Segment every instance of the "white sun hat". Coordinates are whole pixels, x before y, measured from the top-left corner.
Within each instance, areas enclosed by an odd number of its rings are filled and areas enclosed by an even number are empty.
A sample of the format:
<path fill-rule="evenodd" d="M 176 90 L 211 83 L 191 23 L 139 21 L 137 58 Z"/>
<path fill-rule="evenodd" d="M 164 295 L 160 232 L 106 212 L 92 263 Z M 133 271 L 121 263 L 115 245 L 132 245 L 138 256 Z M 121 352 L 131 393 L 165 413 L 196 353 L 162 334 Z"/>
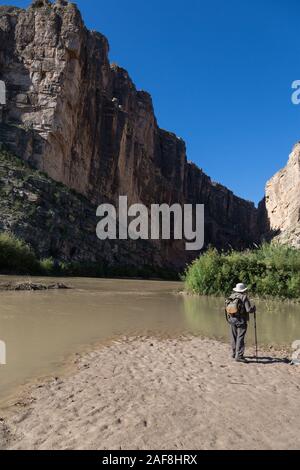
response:
<path fill-rule="evenodd" d="M 246 284 L 240 283 L 239 284 L 238 283 L 234 289 L 233 288 L 234 292 L 240 293 L 243 293 L 247 291 L 249 289 L 244 285 Z"/>

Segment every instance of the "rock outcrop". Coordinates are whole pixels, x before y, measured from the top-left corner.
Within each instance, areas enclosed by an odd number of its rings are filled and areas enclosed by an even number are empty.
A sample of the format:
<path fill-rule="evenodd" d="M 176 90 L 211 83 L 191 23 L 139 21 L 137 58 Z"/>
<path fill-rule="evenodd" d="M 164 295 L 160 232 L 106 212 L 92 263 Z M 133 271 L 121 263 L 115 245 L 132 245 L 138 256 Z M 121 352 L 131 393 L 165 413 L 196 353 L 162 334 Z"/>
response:
<path fill-rule="evenodd" d="M 228 189 L 215 183 L 196 166 L 187 162 L 185 143 L 175 135 L 159 128 L 155 117 L 151 96 L 146 92 L 137 90 L 126 70 L 109 63 L 108 54 L 109 48 L 107 40 L 102 34 L 87 30 L 75 5 L 65 1 L 57 1 L 52 4 L 46 0 L 36 1 L 26 10 L 9 7 L 0 7 L 0 78 L 6 86 L 6 105 L 1 107 L 0 139 L 10 150 L 36 168 L 84 196 L 94 205 L 104 201 L 115 201 L 121 195 L 127 195 L 131 204 L 141 202 L 147 205 L 154 203 L 203 203 L 206 207 L 206 243 L 222 248 L 248 246 L 258 239 L 257 211 L 252 203 L 238 198 Z M 159 245 L 163 261 L 183 266 L 187 260 L 183 245 L 177 241 Z"/>
<path fill-rule="evenodd" d="M 266 185 L 266 197 L 260 207 L 260 212 L 265 214 L 260 218 L 265 222 L 264 231 L 269 238 L 274 238 L 283 243 L 288 243 L 300 249 L 300 142 L 294 147 L 287 164 L 285 168 L 277 173 Z"/>

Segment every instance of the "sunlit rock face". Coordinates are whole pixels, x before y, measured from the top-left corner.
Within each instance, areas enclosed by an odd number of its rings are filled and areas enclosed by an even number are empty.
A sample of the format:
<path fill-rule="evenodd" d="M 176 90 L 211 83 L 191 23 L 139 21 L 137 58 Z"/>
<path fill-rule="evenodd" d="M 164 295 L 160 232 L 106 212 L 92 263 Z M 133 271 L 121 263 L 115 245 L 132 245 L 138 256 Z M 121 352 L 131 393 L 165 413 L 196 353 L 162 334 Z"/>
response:
<path fill-rule="evenodd" d="M 295 146 L 290 156 L 286 167 L 277 173 L 266 185 L 266 196 L 265 200 L 266 216 L 270 229 L 279 241 L 291 244 L 299 248 L 300 246 L 300 142 Z"/>
<path fill-rule="evenodd" d="M 111 65 L 108 58 L 109 46 L 106 38 L 98 32 L 90 31 L 84 26 L 80 13 L 75 5 L 65 1 L 36 1 L 26 10 L 10 7 L 0 7 L 0 79 L 6 84 L 7 102 L 3 110 L 0 125 L 0 139 L 16 154 L 36 168 L 46 172 L 52 179 L 61 182 L 85 196 L 94 204 L 104 201 L 117 201 L 119 195 L 127 195 L 130 203 L 203 203 L 206 207 L 206 243 L 222 248 L 249 246 L 258 239 L 257 211 L 252 203 L 236 197 L 227 188 L 215 183 L 196 166 L 187 162 L 185 142 L 174 134 L 159 128 L 155 117 L 151 96 L 146 92 L 137 90 L 126 70 L 116 65 Z M 187 260 L 183 242 L 158 244 L 166 259 L 183 265 Z"/>

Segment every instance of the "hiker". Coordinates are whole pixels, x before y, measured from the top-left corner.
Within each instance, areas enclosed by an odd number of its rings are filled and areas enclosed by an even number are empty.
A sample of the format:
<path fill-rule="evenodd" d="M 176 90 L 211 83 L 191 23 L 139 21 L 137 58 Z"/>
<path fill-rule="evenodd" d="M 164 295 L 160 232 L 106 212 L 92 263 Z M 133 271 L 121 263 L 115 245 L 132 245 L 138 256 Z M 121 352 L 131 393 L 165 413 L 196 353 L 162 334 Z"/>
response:
<path fill-rule="evenodd" d="M 233 290 L 233 292 L 226 301 L 226 314 L 227 320 L 231 327 L 232 356 L 237 362 L 249 363 L 244 357 L 245 345 L 245 337 L 247 332 L 248 324 L 250 319 L 249 314 L 252 313 L 256 313 L 256 308 L 254 304 L 252 307 L 250 301 L 247 295 L 248 288 L 243 283 L 239 283 Z"/>

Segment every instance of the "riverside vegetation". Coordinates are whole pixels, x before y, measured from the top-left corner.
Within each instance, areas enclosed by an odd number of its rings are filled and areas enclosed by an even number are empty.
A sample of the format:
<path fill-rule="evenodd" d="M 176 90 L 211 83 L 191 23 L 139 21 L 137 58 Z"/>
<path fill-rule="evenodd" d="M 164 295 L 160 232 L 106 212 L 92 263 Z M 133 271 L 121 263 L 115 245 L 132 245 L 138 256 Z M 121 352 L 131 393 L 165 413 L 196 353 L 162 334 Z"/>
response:
<path fill-rule="evenodd" d="M 258 248 L 241 252 L 233 251 L 227 253 L 218 251 L 212 248 L 191 264 L 187 269 L 183 277 L 185 284 L 186 291 L 190 293 L 202 295 L 228 295 L 232 290 L 232 286 L 239 282 L 243 282 L 248 285 L 252 293 L 257 296 L 266 297 L 270 296 L 285 299 L 300 299 L 300 251 L 287 245 L 271 244 L 264 243 Z"/>
<path fill-rule="evenodd" d="M 8 233 L 0 233 L 0 274 L 7 274 L 53 276 L 59 276 L 66 277 L 71 276 L 78 277 L 96 277 L 103 278 L 107 277 L 150 278 L 156 278 L 170 280 L 178 280 L 177 274 L 167 269 L 161 269 L 150 266 L 146 266 L 138 268 L 131 266 L 119 266 L 111 267 L 104 264 L 93 262 L 56 262 L 53 258 L 41 259 L 38 258 L 28 244 L 12 235 Z"/>

